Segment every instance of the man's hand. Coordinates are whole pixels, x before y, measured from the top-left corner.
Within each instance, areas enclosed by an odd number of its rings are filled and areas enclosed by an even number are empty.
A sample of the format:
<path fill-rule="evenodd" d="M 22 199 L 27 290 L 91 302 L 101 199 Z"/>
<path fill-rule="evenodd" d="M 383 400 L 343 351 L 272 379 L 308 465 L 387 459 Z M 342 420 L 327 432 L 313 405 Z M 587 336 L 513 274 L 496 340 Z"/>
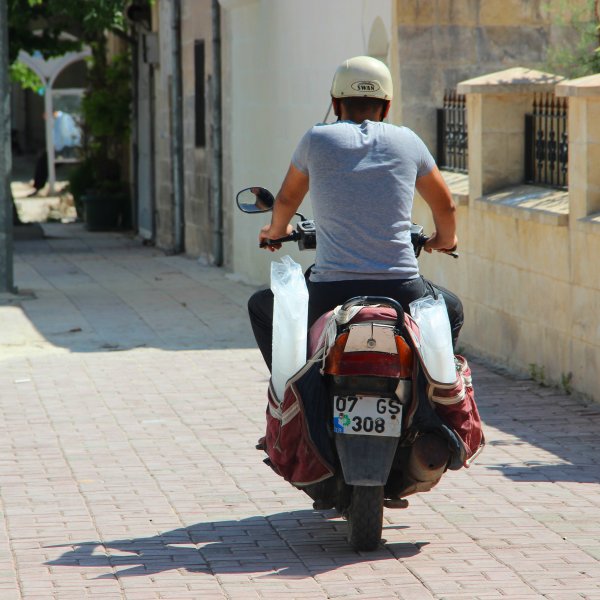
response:
<path fill-rule="evenodd" d="M 260 230 L 259 237 L 259 245 L 268 240 L 278 239 L 286 236 L 291 234 L 293 230 L 292 224 L 288 224 L 284 231 L 280 230 L 282 229 L 276 228 L 271 224 L 265 226 Z M 281 248 L 282 244 L 275 244 L 273 245 L 265 245 L 264 248 L 269 250 L 272 252 Z"/>
<path fill-rule="evenodd" d="M 444 253 L 456 252 L 458 241 L 456 235 L 452 237 L 442 238 L 438 236 L 437 232 L 433 232 L 424 246 L 424 250 L 430 254 L 433 250 Z"/>

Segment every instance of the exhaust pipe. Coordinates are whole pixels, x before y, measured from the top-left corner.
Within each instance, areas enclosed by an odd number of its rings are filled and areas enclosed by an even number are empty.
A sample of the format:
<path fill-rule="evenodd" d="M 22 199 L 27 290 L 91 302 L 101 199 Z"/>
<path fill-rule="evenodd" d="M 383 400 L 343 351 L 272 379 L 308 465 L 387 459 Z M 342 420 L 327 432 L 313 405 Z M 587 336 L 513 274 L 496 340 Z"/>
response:
<path fill-rule="evenodd" d="M 386 499 L 384 505 L 390 508 L 406 508 L 409 504 L 403 497 L 415 493 L 429 491 L 438 483 L 446 469 L 450 456 L 450 452 L 446 442 L 439 436 L 433 433 L 426 433 L 418 438 L 413 445 L 407 463 L 404 476 L 404 487 L 390 499 Z"/>
<path fill-rule="evenodd" d="M 438 482 L 446 468 L 450 455 L 446 442 L 438 435 L 431 433 L 427 433 L 416 440 L 412 447 L 408 463 L 408 473 L 409 477 L 417 482 Z"/>

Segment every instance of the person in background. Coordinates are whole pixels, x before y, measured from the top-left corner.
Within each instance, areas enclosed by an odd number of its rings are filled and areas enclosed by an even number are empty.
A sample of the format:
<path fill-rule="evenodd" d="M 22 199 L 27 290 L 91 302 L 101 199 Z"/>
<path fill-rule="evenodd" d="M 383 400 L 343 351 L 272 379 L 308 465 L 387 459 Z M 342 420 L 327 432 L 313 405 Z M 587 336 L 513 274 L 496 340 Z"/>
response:
<path fill-rule="evenodd" d="M 68 113 L 61 111 L 54 111 L 53 116 L 53 143 L 56 157 L 74 158 L 75 148 L 81 144 L 81 130 L 72 116 Z M 37 157 L 32 186 L 35 190 L 28 195 L 30 197 L 37 196 L 46 183 L 48 178 L 48 156 L 45 150 Z"/>

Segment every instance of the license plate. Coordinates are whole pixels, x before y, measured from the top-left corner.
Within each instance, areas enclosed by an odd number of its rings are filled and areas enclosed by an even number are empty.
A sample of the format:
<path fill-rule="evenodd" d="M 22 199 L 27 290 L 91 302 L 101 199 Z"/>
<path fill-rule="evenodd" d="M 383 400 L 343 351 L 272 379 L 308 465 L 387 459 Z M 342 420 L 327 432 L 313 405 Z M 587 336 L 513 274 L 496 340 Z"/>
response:
<path fill-rule="evenodd" d="M 378 436 L 399 437 L 401 433 L 402 415 L 402 405 L 397 398 L 384 398 L 373 396 L 347 395 L 349 396 L 335 396 L 333 402 L 333 421 L 335 433 Z"/>

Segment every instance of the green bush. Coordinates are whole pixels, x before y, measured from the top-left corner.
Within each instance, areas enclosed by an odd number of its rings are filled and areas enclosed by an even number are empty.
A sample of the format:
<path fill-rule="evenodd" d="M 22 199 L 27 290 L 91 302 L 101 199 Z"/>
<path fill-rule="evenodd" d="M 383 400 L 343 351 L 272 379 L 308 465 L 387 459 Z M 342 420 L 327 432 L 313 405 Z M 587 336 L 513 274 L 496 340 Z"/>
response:
<path fill-rule="evenodd" d="M 120 158 L 114 155 L 121 146 L 127 142 L 130 132 L 132 94 L 131 89 L 131 62 L 128 54 L 121 54 L 114 57 L 112 61 L 108 64 L 101 80 L 95 81 L 85 94 L 82 103 L 82 114 L 93 146 L 100 150 L 106 150 L 106 155 L 114 159 Z M 106 146 L 101 149 L 97 146 Z"/>
<path fill-rule="evenodd" d="M 570 42 L 551 46 L 548 50 L 546 69 L 569 78 L 577 78 L 593 74 L 600 73 L 600 16 L 597 0 L 586 0 L 575 4 L 570 0 L 557 0 L 552 4 L 548 3 L 545 8 L 549 13 L 555 26 L 565 31 L 572 31 L 574 35 Z"/>
<path fill-rule="evenodd" d="M 118 202 L 120 215 L 130 211 L 127 206 L 130 202 L 128 185 L 124 180 L 122 165 L 129 138 L 131 125 L 131 58 L 127 53 L 115 56 L 108 64 L 97 56 L 90 70 L 90 79 L 88 88 L 82 100 L 82 112 L 86 142 L 84 148 L 85 159 L 73 172 L 69 182 L 78 214 L 83 214 L 82 196 L 107 198 L 112 206 Z M 120 218 L 122 227 L 125 220 Z M 86 214 L 87 225 L 89 214 Z"/>

